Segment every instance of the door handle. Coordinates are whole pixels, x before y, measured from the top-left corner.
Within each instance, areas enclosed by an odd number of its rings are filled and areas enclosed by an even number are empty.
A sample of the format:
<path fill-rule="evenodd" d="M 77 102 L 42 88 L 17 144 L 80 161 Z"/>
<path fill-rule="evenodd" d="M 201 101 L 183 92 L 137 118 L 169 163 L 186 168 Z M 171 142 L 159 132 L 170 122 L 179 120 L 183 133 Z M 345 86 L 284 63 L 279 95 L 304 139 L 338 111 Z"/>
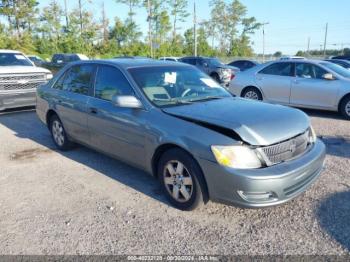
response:
<path fill-rule="evenodd" d="M 95 108 L 90 108 L 90 113 L 95 114 L 99 113 L 97 112 L 99 111 Z"/>

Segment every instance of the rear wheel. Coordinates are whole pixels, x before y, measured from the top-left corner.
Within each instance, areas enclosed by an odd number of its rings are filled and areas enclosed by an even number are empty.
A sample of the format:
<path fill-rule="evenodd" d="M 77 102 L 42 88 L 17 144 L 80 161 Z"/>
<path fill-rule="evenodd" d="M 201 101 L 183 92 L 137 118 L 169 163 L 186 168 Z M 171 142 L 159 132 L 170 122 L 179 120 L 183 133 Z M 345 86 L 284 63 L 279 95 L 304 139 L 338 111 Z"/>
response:
<path fill-rule="evenodd" d="M 50 130 L 53 140 L 55 144 L 58 149 L 64 151 L 68 150 L 72 148 L 74 144 L 68 138 L 62 123 L 58 116 L 56 115 L 51 116 L 49 123 L 50 125 Z"/>
<path fill-rule="evenodd" d="M 256 88 L 254 87 L 250 87 L 246 88 L 242 94 L 242 97 L 247 99 L 258 100 L 263 100 L 261 92 Z"/>
<path fill-rule="evenodd" d="M 344 119 L 350 120 L 350 96 L 345 97 L 341 102 L 340 107 L 340 113 L 346 118 Z"/>
<path fill-rule="evenodd" d="M 171 149 L 163 154 L 158 165 L 158 176 L 160 183 L 167 198 L 172 205 L 181 210 L 193 210 L 202 205 L 207 198 L 205 194 L 205 181 L 201 170 L 196 161 L 186 152 L 180 149 Z"/>

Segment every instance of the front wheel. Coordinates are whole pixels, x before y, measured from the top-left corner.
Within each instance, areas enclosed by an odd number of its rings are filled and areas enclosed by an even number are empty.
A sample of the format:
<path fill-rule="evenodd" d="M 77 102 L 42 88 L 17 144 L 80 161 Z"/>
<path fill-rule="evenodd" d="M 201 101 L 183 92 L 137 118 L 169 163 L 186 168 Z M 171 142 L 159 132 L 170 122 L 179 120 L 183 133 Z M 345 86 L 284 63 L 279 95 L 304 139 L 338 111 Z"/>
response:
<path fill-rule="evenodd" d="M 180 149 L 172 149 L 164 153 L 160 160 L 158 167 L 158 176 L 160 183 L 167 198 L 172 205 L 181 210 L 194 210 L 203 204 L 207 199 L 205 192 L 205 181 L 201 170 L 196 161 L 186 152 Z"/>
<path fill-rule="evenodd" d="M 347 96 L 347 97 L 343 99 L 340 105 L 340 113 L 346 118 L 344 119 L 350 120 L 350 96 Z"/>
<path fill-rule="evenodd" d="M 262 98 L 262 94 L 261 93 L 257 88 L 253 87 L 248 87 L 250 88 L 246 88 L 242 94 L 242 97 L 248 99 L 256 100 L 260 100 L 261 102 Z"/>

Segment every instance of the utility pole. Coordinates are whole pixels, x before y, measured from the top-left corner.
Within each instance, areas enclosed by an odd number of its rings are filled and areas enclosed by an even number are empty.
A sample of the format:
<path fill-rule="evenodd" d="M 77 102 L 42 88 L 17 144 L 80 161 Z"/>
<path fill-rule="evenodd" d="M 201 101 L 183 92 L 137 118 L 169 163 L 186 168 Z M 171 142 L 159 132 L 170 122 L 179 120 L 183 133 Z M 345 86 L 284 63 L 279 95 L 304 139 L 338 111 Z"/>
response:
<path fill-rule="evenodd" d="M 312 38 L 308 37 L 308 41 L 307 50 L 307 55 L 310 56 L 310 43 L 311 39 Z"/>
<path fill-rule="evenodd" d="M 327 42 L 328 28 L 328 23 L 326 23 L 325 35 L 324 46 L 324 57 L 326 57 L 326 48 Z"/>
<path fill-rule="evenodd" d="M 198 54 L 197 51 L 198 46 L 197 39 L 197 23 L 196 8 L 196 4 L 194 0 L 194 12 L 193 16 L 194 20 L 193 19 L 194 25 L 194 55 L 196 58 Z"/>
<path fill-rule="evenodd" d="M 262 59 L 264 63 L 265 61 L 265 25 L 267 25 L 270 23 L 266 22 L 264 23 L 262 23 L 263 35 L 263 55 Z"/>
<path fill-rule="evenodd" d="M 69 25 L 69 21 L 67 7 L 67 0 L 64 0 L 65 15 L 66 23 L 66 30 L 68 30 Z"/>
<path fill-rule="evenodd" d="M 108 32 L 107 28 L 108 24 L 108 21 L 106 17 L 104 1 L 102 3 L 102 21 L 103 37 L 103 43 L 107 43 L 106 42 L 108 38 Z"/>
<path fill-rule="evenodd" d="M 153 48 L 152 31 L 152 16 L 151 5 L 150 0 L 147 0 L 148 16 L 149 35 L 150 54 L 151 58 L 153 58 Z"/>

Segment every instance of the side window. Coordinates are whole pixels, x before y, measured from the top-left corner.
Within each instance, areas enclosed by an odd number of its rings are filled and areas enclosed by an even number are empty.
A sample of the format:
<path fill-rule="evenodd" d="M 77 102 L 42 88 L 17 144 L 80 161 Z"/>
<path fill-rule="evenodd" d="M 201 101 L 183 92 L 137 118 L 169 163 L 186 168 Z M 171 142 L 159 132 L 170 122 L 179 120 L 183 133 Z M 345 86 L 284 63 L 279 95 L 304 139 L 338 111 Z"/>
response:
<path fill-rule="evenodd" d="M 73 66 L 66 74 L 65 81 L 64 79 L 63 85 L 63 89 L 66 90 L 76 93 L 80 94 L 87 95 L 89 94 L 89 90 L 91 87 L 91 83 L 94 72 L 95 66 L 90 64 L 85 64 L 87 65 L 81 65 Z"/>
<path fill-rule="evenodd" d="M 288 76 L 293 76 L 293 71 L 292 73 L 293 68 L 293 64 L 291 63 L 275 63 L 265 68 L 258 73 L 271 75 Z"/>
<path fill-rule="evenodd" d="M 315 65 L 310 64 L 306 63 L 298 63 L 296 66 L 296 76 L 297 76 L 301 78 L 320 79 L 324 79 L 323 78 L 322 76 L 327 73 L 327 71 Z"/>
<path fill-rule="evenodd" d="M 134 92 L 128 81 L 119 69 L 111 66 L 99 66 L 96 78 L 95 87 L 95 97 L 106 100 L 111 101 L 113 96 L 118 95 L 134 95 Z"/>
<path fill-rule="evenodd" d="M 53 86 L 54 89 L 63 90 L 63 85 L 65 78 L 65 77 L 67 73 L 65 71 L 65 73 L 61 75 L 61 76 L 56 82 Z"/>

